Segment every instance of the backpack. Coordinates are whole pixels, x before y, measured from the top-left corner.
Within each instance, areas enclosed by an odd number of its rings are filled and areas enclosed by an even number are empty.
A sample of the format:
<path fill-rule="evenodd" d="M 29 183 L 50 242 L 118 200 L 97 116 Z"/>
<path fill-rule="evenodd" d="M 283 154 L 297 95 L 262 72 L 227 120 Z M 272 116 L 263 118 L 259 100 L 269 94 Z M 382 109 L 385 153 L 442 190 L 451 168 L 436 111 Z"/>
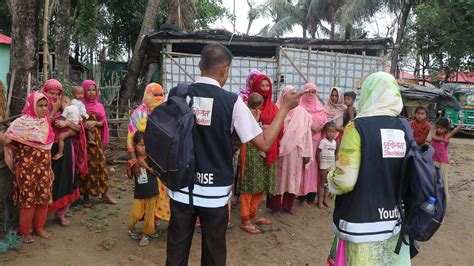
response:
<path fill-rule="evenodd" d="M 405 119 L 401 119 L 404 128 L 411 146 L 402 164 L 400 185 L 398 192 L 398 208 L 400 212 L 399 222 L 401 223 L 401 230 L 396 248 L 395 253 L 399 254 L 402 242 L 410 246 L 410 253 L 412 258 L 419 253 L 419 246 L 417 241 L 427 241 L 432 237 L 442 224 L 446 210 L 446 196 L 444 186 L 443 178 L 439 168 L 435 167 L 432 159 L 434 152 L 432 145 L 426 145 L 418 146 L 413 135 L 412 130 L 409 124 Z M 422 205 L 428 201 L 429 197 L 434 197 L 436 200 L 434 213 L 430 213 L 423 210 Z"/>
<path fill-rule="evenodd" d="M 192 190 L 195 179 L 195 160 L 194 153 L 193 136 L 192 132 L 195 124 L 195 116 L 190 107 L 187 100 L 189 95 L 188 90 L 188 85 L 182 84 L 177 84 L 179 85 L 170 91 L 168 100 L 155 108 L 148 117 L 147 124 L 144 135 L 144 141 L 146 148 L 147 157 L 149 164 L 156 172 L 158 177 L 165 186 L 172 191 L 176 191 L 189 186 L 190 204 L 192 207 Z"/>

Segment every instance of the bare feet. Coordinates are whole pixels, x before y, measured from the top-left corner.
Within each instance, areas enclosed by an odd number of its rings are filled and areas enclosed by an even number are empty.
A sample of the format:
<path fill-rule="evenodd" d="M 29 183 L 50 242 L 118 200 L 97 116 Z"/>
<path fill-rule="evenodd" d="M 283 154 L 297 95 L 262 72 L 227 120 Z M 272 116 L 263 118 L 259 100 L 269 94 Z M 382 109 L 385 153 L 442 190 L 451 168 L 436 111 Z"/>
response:
<path fill-rule="evenodd" d="M 113 198 L 107 194 L 103 194 L 102 197 L 102 202 L 107 204 L 116 205 L 117 203 L 117 201 Z"/>
<path fill-rule="evenodd" d="M 323 202 L 324 209 L 325 208 L 330 208 L 330 206 L 328 202 L 328 199 L 324 199 Z"/>
<path fill-rule="evenodd" d="M 37 229 L 39 230 L 35 230 L 35 234 L 42 238 L 46 239 L 50 239 L 48 238 L 52 235 L 50 233 L 43 229 Z"/>
<path fill-rule="evenodd" d="M 96 146 L 96 145 L 95 141 L 91 140 L 89 140 L 88 143 L 89 145 Z"/>
<path fill-rule="evenodd" d="M 63 153 L 56 153 L 52 158 L 52 160 L 57 160 L 63 157 Z"/>
<path fill-rule="evenodd" d="M 145 246 L 149 245 L 149 237 L 147 236 L 142 236 L 142 237 L 139 243 L 140 246 Z"/>
<path fill-rule="evenodd" d="M 70 226 L 70 222 L 67 218 L 63 217 L 56 217 L 55 219 L 59 225 L 63 226 L 64 227 L 68 227 Z"/>
<path fill-rule="evenodd" d="M 272 211 L 272 215 L 276 218 L 280 218 L 281 217 L 281 213 L 278 211 Z"/>
<path fill-rule="evenodd" d="M 293 210 L 283 209 L 282 212 L 287 213 L 293 215 L 297 214 L 296 213 L 295 210 Z"/>
<path fill-rule="evenodd" d="M 300 202 L 300 205 L 303 207 L 308 207 L 311 205 L 305 200 L 304 200 Z"/>
<path fill-rule="evenodd" d="M 83 204 L 82 204 L 84 208 L 91 208 L 92 206 L 92 202 L 91 202 L 89 197 L 88 195 L 84 195 L 84 197 Z"/>

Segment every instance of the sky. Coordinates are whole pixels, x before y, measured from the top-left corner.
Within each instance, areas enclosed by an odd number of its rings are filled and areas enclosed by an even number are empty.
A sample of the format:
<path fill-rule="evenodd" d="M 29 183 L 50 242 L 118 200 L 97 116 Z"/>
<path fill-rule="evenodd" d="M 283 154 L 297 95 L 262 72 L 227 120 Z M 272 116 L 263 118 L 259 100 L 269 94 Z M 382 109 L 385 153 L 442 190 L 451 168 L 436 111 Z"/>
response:
<path fill-rule="evenodd" d="M 245 33 L 247 29 L 248 23 L 247 14 L 249 10 L 249 7 L 246 0 L 223 0 L 223 4 L 232 13 L 234 9 L 234 1 L 235 1 L 236 27 L 236 33 Z M 387 26 L 391 25 L 395 16 L 383 11 L 376 14 L 375 18 L 364 23 L 365 30 L 369 33 L 367 37 L 374 37 L 378 34 L 384 37 L 387 30 Z M 257 35 L 264 26 L 271 22 L 269 18 L 260 17 L 252 23 L 249 35 Z M 212 28 L 222 28 L 232 32 L 233 30 L 233 26 L 230 20 L 226 18 L 225 19 L 218 21 L 211 25 Z M 292 32 L 286 34 L 282 37 L 302 37 L 302 28 L 299 26 L 295 26 Z M 267 0 L 251 0 L 257 5 L 263 5 Z M 395 38 L 392 34 L 390 37 Z"/>

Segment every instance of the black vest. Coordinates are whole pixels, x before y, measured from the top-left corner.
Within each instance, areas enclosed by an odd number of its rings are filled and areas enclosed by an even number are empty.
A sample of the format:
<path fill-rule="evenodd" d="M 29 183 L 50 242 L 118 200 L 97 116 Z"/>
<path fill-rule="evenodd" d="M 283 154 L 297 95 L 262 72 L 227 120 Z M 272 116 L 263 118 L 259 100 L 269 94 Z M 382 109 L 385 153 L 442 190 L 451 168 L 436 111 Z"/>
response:
<path fill-rule="evenodd" d="M 207 116 L 210 120 L 210 125 L 201 125 L 199 121 L 199 117 L 197 117 L 197 123 L 193 132 L 193 138 L 195 151 L 196 165 L 196 171 L 198 180 L 197 184 L 201 186 L 217 187 L 230 186 L 233 184 L 233 167 L 232 162 L 233 156 L 231 130 L 233 109 L 238 97 L 235 93 L 228 92 L 221 88 L 216 86 L 202 83 L 195 83 L 189 86 L 189 92 L 193 97 L 194 104 L 201 98 L 208 98 L 213 99 L 212 108 L 212 115 Z M 195 196 L 199 196 L 197 190 Z"/>
<path fill-rule="evenodd" d="M 383 241 L 398 233 L 400 229 L 398 222 L 397 194 L 404 155 L 409 150 L 409 142 L 399 118 L 386 116 L 356 118 L 354 122 L 361 139 L 361 163 L 357 181 L 353 191 L 336 197 L 336 202 L 333 217 L 333 229 L 338 237 L 355 243 L 379 241 Z"/>

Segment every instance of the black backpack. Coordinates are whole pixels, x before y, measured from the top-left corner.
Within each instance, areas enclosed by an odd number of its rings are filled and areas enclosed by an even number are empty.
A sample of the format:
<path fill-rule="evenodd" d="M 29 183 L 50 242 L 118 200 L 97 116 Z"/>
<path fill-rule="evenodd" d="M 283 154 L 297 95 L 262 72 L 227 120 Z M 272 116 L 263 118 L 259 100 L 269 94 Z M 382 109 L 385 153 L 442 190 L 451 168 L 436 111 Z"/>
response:
<path fill-rule="evenodd" d="M 398 193 L 398 208 L 400 211 L 400 216 L 401 230 L 395 253 L 399 254 L 402 242 L 410 246 L 410 251 L 411 257 L 417 256 L 419 249 L 418 241 L 427 241 L 432 237 L 442 224 L 446 210 L 446 196 L 444 186 L 443 178 L 439 168 L 435 167 L 432 159 L 434 152 L 432 145 L 417 145 L 408 121 L 401 119 L 404 128 L 410 142 L 411 147 L 406 156 L 402 165 L 400 185 Z M 430 197 L 436 198 L 434 213 L 427 212 L 421 206 L 427 202 Z"/>
<path fill-rule="evenodd" d="M 167 101 L 156 107 L 148 117 L 147 124 L 144 135 L 144 142 L 146 147 L 147 157 L 149 164 L 157 173 L 159 178 L 166 187 L 174 192 L 186 187 L 189 187 L 190 195 L 190 205 L 192 205 L 192 191 L 195 179 L 195 161 L 193 139 L 192 133 L 195 123 L 195 117 L 187 100 L 189 95 L 188 90 L 188 85 L 180 84 L 171 90 Z"/>

